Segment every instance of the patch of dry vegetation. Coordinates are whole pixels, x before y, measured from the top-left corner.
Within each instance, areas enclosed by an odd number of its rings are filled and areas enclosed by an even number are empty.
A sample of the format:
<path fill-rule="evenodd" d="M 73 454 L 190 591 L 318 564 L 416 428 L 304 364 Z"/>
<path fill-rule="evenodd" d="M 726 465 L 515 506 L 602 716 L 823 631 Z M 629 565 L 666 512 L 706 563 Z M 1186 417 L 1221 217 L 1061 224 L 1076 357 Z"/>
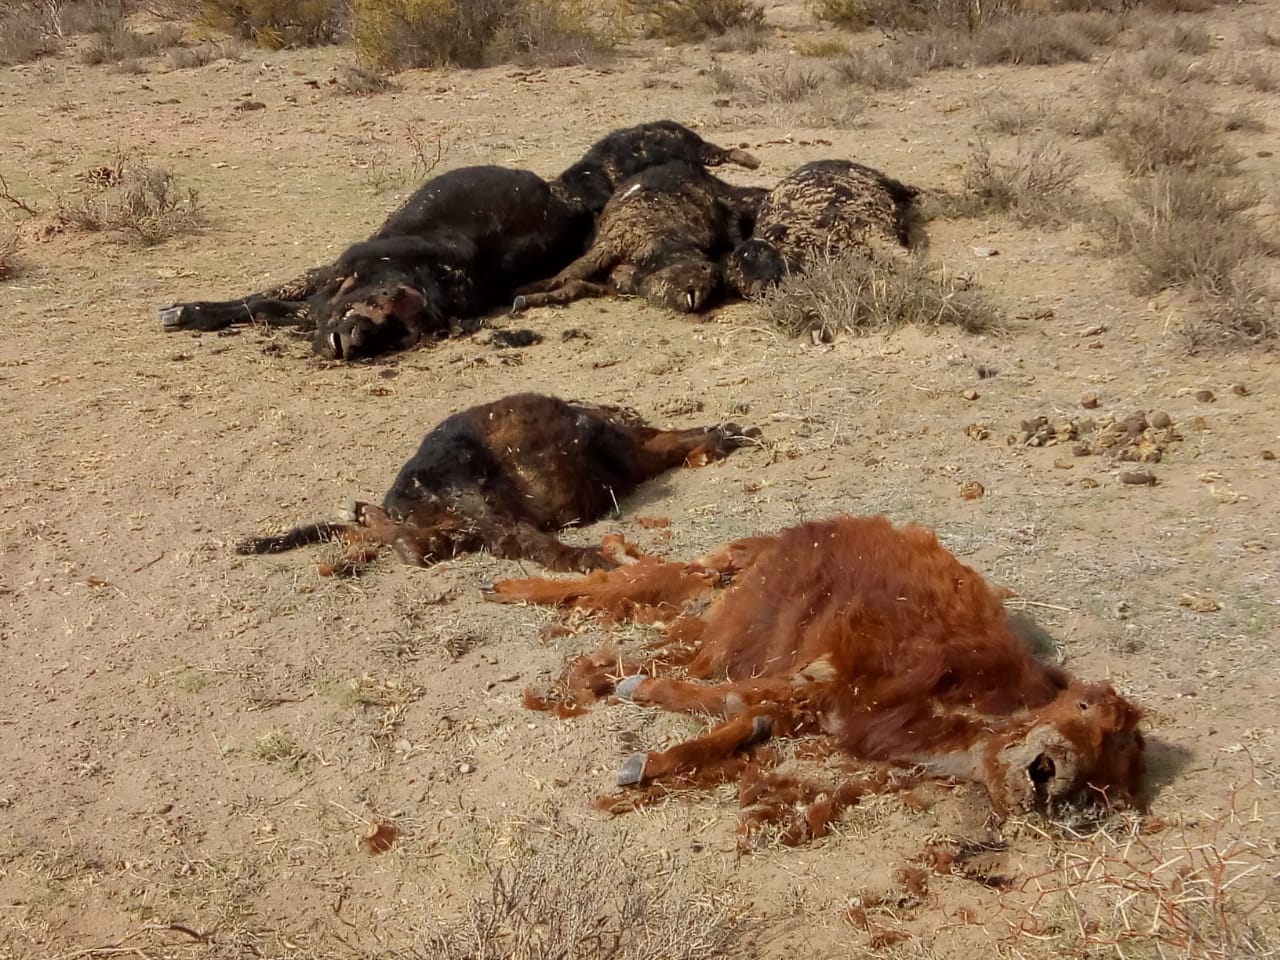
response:
<path fill-rule="evenodd" d="M 1236 177 L 1240 157 L 1226 141 L 1225 134 L 1232 120 L 1215 113 L 1204 99 L 1181 87 L 1139 88 L 1129 78 L 1113 79 L 1112 102 L 1106 118 L 1107 145 L 1129 178 L 1126 200 L 1104 210 L 1098 220 L 1099 229 L 1131 266 L 1136 288 L 1143 294 L 1173 288 L 1187 290 L 1201 305 L 1200 314 L 1185 324 L 1182 332 L 1193 347 L 1211 343 L 1272 342 L 1280 332 L 1275 321 L 1275 292 L 1267 287 L 1265 259 L 1277 251 L 1259 224 L 1256 208 L 1260 198 L 1258 189 Z"/>
<path fill-rule="evenodd" d="M 207 221 L 197 190 L 182 185 L 176 175 L 167 170 L 132 161 L 118 160 L 113 168 L 104 168 L 106 174 L 90 193 L 73 198 L 64 198 L 60 201 L 58 215 L 61 220 L 85 231 L 118 233 L 141 245 L 148 246 L 200 229 Z"/>
<path fill-rule="evenodd" d="M 155 31 L 146 33 L 118 26 L 98 34 L 80 53 L 80 61 L 87 65 L 97 65 L 107 63 L 118 63 L 156 55 L 160 52 L 177 46 L 182 40 L 183 29 L 175 25 L 166 25 Z"/>
<path fill-rule="evenodd" d="M 1081 168 L 1079 161 L 1053 144 L 1044 141 L 1025 146 L 1020 145 L 1014 156 L 1004 161 L 994 159 L 986 143 L 980 140 L 974 147 L 966 165 L 962 194 L 943 200 L 943 212 L 948 216 L 975 217 L 994 213 L 1007 215 L 1022 223 L 1040 225 L 1061 225 L 1075 218 L 1081 211 L 1077 182 Z"/>
<path fill-rule="evenodd" d="M 21 6 L 0 17 L 0 66 L 5 66 L 26 63 L 56 52 L 61 47 L 58 38 L 48 29 L 44 18 L 36 11 Z"/>
<path fill-rule="evenodd" d="M 967 279 L 948 274 L 916 257 L 853 252 L 838 256 L 817 258 L 802 274 L 793 274 L 761 295 L 759 303 L 767 321 L 792 336 L 807 334 L 823 342 L 842 332 L 864 333 L 910 325 L 929 327 L 950 324 L 970 332 L 997 332 L 1003 325 L 999 312 Z"/>
<path fill-rule="evenodd" d="M 342 35 L 348 14 L 346 0 L 203 0 L 201 20 L 206 26 L 252 41 L 260 47 L 278 49 L 289 46 L 312 45 L 334 42 Z"/>
<path fill-rule="evenodd" d="M 16 233 L 11 232 L 0 238 L 0 282 L 4 282 L 17 276 L 21 273 L 23 264 L 18 249 L 19 245 Z"/>
<path fill-rule="evenodd" d="M 469 901 L 462 917 L 438 930 L 430 940 L 427 955 L 440 960 L 471 960 L 483 957 L 505 960 L 551 960 L 557 958 L 592 960 L 709 960 L 733 955 L 742 931 L 734 921 L 732 892 L 719 883 L 697 883 L 697 879 L 672 871 L 668 877 L 648 878 L 618 849 L 592 837 L 588 828 L 552 822 L 543 828 L 541 838 L 518 837 L 509 856 L 495 863 L 496 847 L 484 860 L 488 890 Z"/>
<path fill-rule="evenodd" d="M 355 0 L 351 2 L 351 33 L 358 53 L 365 62 L 381 70 L 394 71 L 416 67 L 478 67 L 501 62 L 516 62 L 531 65 L 554 66 L 591 62 L 609 51 L 615 41 L 584 0 Z"/>
<path fill-rule="evenodd" d="M 764 28 L 764 7 L 753 0 L 625 0 L 627 6 L 633 14 L 640 18 L 646 35 L 676 42 L 696 42 L 737 30 L 757 35 Z"/>
<path fill-rule="evenodd" d="M 1053 65 L 1091 60 L 1100 47 L 1112 42 L 1119 29 L 1117 18 L 1105 13 L 1072 13 L 1047 16 L 1017 15 L 991 19 L 971 30 L 944 24 L 935 25 L 921 33 L 911 33 L 877 48 L 860 51 L 837 62 L 837 70 L 846 81 L 874 89 L 901 89 L 911 85 L 917 77 L 936 70 L 999 65 Z"/>

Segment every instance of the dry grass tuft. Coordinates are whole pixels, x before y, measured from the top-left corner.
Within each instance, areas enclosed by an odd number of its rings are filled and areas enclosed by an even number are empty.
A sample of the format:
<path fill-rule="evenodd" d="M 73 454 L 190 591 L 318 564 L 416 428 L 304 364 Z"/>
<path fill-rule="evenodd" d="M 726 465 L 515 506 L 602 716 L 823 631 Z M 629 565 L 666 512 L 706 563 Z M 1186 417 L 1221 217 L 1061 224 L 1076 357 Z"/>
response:
<path fill-rule="evenodd" d="M 417 67 L 458 66 L 472 68 L 503 62 L 517 62 L 528 65 L 557 66 L 595 61 L 611 48 L 615 39 L 603 28 L 586 0 L 516 0 L 510 3 L 499 0 L 351 0 L 351 33 L 358 53 L 367 63 L 381 70 L 394 71 Z"/>
<path fill-rule="evenodd" d="M 333 82 L 334 89 L 339 93 L 348 96 L 370 96 L 396 89 L 399 86 L 386 75 L 376 70 L 356 64 L 344 64 L 339 67 Z"/>
<path fill-rule="evenodd" d="M 258 46 L 269 49 L 330 43 L 340 38 L 347 13 L 347 0 L 203 0 L 201 20 L 205 25 L 243 39 L 251 40 Z"/>
<path fill-rule="evenodd" d="M 207 222 L 206 214 L 195 189 L 181 186 L 176 176 L 164 169 L 119 159 L 105 179 L 107 185 L 97 188 L 96 192 L 60 202 L 59 218 L 80 229 L 92 232 L 103 231 L 123 234 L 140 245 L 151 246 L 172 238 L 197 231 Z"/>
<path fill-rule="evenodd" d="M 161 51 L 175 47 L 181 43 L 183 30 L 175 25 L 166 25 L 153 32 L 143 33 L 119 26 L 97 35 L 81 52 L 80 61 L 87 65 L 98 65 L 106 63 L 119 63 L 156 55 Z"/>
<path fill-rule="evenodd" d="M 43 17 L 37 11 L 20 8 L 4 13 L 0 20 L 0 66 L 4 66 L 27 63 L 56 52 L 61 47 L 57 35 L 50 31 Z"/>
<path fill-rule="evenodd" d="M 929 327 L 950 324 L 970 332 L 998 331 L 1004 325 L 998 311 L 965 279 L 951 275 L 914 257 L 856 252 L 839 256 L 818 258 L 801 274 L 792 275 L 760 296 L 759 303 L 767 321 L 792 336 L 808 334 L 819 340 L 828 340 L 840 332 L 863 333 L 912 325 Z"/>
<path fill-rule="evenodd" d="M 1224 138 L 1225 123 L 1202 98 L 1174 86 L 1157 91 L 1125 92 L 1120 95 L 1107 122 L 1109 149 L 1130 176 L 1141 176 L 1166 167 L 1181 167 L 1187 169 L 1229 169 L 1238 162 L 1238 157 L 1227 145 Z"/>
<path fill-rule="evenodd" d="M 761 31 L 764 26 L 764 7 L 753 0 L 626 0 L 626 5 L 641 19 L 646 34 L 675 42 L 698 42 L 736 30 Z"/>
<path fill-rule="evenodd" d="M 936 25 L 921 33 L 911 34 L 877 48 L 861 51 L 839 61 L 836 68 L 845 80 L 874 89 L 901 89 L 910 85 L 918 76 L 935 70 L 998 65 L 1054 65 L 1091 60 L 1100 46 L 1112 42 L 1119 31 L 1118 20 L 1107 13 L 1076 13 L 1037 17 L 1018 15 L 993 19 L 972 30 L 948 25 Z"/>
<path fill-rule="evenodd" d="M 944 202 L 944 213 L 951 216 L 974 217 L 994 213 L 1006 214 L 1023 223 L 1040 225 L 1063 224 L 1078 215 L 1081 209 L 1077 186 L 1081 165 L 1076 158 L 1047 142 L 1040 142 L 1027 147 L 1020 146 L 1014 156 L 1006 161 L 993 160 L 986 142 L 979 141 L 973 148 L 965 168 L 963 193 Z"/>
<path fill-rule="evenodd" d="M 504 861 L 495 862 L 496 847 L 483 858 L 489 890 L 470 901 L 463 916 L 435 933 L 427 954 L 440 960 L 460 960 L 487 957 L 509 960 L 549 960 L 553 958 L 589 958 L 595 960 L 701 960 L 740 955 L 733 949 L 741 934 L 733 922 L 731 893 L 721 884 L 697 884 L 697 879 L 672 871 L 669 876 L 648 880 L 618 848 L 593 838 L 588 829 L 552 822 L 536 844 L 527 837 L 518 838 Z"/>
<path fill-rule="evenodd" d="M 230 40 L 225 42 L 207 42 L 188 47 L 181 46 L 170 49 L 167 54 L 168 64 L 175 69 L 192 69 L 202 67 L 219 60 L 241 61 L 243 57 L 241 41 Z"/>

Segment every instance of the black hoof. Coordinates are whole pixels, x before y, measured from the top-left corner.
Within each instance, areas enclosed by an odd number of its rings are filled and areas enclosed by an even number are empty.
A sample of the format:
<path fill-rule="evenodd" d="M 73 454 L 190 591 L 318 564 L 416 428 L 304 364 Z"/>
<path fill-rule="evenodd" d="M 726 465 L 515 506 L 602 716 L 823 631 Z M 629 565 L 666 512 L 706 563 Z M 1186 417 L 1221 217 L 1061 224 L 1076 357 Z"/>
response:
<path fill-rule="evenodd" d="M 515 316 L 523 312 L 527 309 L 527 300 L 525 296 L 517 296 L 513 301 L 510 310 L 510 315 Z"/>
<path fill-rule="evenodd" d="M 635 691 L 643 680 L 648 679 L 646 675 L 640 674 L 627 676 L 619 682 L 615 688 L 615 694 L 622 699 L 631 700 Z"/>
<path fill-rule="evenodd" d="M 644 769 L 647 759 L 647 753 L 635 753 L 628 757 L 618 772 L 616 781 L 618 786 L 632 786 L 640 784 L 644 778 Z"/>

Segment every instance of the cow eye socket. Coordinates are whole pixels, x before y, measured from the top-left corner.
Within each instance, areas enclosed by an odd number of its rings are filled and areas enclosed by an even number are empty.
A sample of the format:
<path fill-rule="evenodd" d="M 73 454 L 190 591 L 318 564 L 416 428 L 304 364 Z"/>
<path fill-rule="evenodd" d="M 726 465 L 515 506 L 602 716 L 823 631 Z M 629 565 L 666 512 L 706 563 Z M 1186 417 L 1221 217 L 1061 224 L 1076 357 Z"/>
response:
<path fill-rule="evenodd" d="M 1045 754 L 1040 754 L 1029 764 L 1027 769 L 1028 775 L 1033 783 L 1039 785 L 1047 783 L 1055 777 L 1056 769 L 1053 759 Z"/>

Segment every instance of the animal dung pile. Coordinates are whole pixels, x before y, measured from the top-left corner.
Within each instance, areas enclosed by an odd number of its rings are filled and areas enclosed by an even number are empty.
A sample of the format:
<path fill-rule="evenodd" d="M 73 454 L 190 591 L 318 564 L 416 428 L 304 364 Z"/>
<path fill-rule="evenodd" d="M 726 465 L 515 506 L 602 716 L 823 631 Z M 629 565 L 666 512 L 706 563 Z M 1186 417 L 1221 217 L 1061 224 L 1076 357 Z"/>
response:
<path fill-rule="evenodd" d="M 1159 463 L 1170 446 L 1183 439 L 1168 414 L 1162 411 L 1143 412 L 1139 411 L 1122 418 L 1111 417 L 1095 418 L 1061 418 L 1052 420 L 1042 415 L 1022 421 L 1019 434 L 1009 437 L 1009 443 L 1033 447 L 1045 447 L 1070 444 L 1073 456 L 1106 455 L 1117 461 L 1128 462 Z"/>

